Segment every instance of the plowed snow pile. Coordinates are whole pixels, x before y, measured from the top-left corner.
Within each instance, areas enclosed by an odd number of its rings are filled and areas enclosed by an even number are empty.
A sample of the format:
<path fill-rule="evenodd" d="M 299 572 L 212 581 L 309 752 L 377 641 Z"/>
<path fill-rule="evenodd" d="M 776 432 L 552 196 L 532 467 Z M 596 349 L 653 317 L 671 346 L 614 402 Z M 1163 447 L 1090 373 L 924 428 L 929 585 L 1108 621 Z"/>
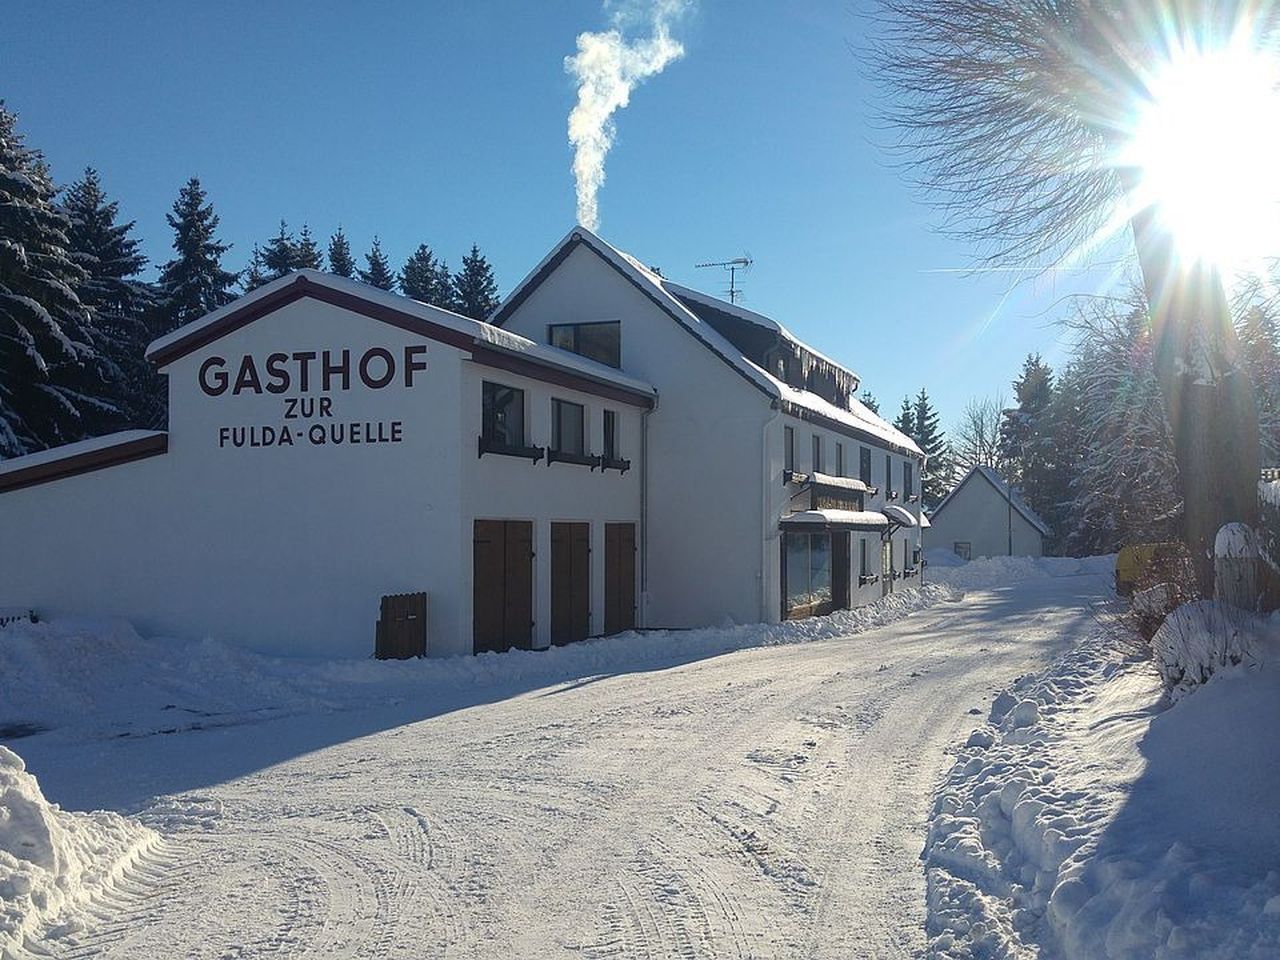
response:
<path fill-rule="evenodd" d="M 49 938 L 79 928 L 75 910 L 106 890 L 158 838 L 153 831 L 115 813 L 101 812 L 86 814 L 65 812 L 45 799 L 34 776 L 28 773 L 20 756 L 0 745 L 0 957 L 7 957 L 22 944 L 24 937 L 38 932 Z"/>
<path fill-rule="evenodd" d="M 1046 673 L 1022 678 L 995 700 L 987 725 L 973 732 L 936 798 L 925 852 L 932 955 L 961 958 L 1215 958 L 1239 960 L 1280 957 L 1280 684 L 1280 617 L 1251 624 L 1248 655 L 1170 706 L 1151 657 L 1101 628 Z M 1212 625 L 1201 609 L 1174 622 Z M 1191 638 L 1190 649 L 1213 648 L 1222 643 Z"/>

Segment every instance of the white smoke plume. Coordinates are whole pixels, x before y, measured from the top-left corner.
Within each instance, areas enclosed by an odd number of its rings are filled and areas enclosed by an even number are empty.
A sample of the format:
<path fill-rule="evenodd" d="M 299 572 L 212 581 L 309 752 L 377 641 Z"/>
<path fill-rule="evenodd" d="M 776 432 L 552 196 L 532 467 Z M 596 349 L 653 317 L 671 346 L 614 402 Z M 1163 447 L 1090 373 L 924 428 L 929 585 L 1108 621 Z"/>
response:
<path fill-rule="evenodd" d="M 626 3 L 613 7 L 612 29 L 599 33 L 584 32 L 577 37 L 577 54 L 565 58 L 565 68 L 578 82 L 578 99 L 568 118 L 568 136 L 575 150 L 573 168 L 576 184 L 578 222 L 594 231 L 598 223 L 597 194 L 605 179 L 605 159 L 616 135 L 613 113 L 627 106 L 632 91 L 640 82 L 661 72 L 668 64 L 684 55 L 684 47 L 670 35 L 670 27 L 686 7 L 686 0 L 655 0 L 649 3 Z M 643 39 L 626 40 L 623 31 L 631 24 L 642 21 L 649 27 L 650 35 Z"/>

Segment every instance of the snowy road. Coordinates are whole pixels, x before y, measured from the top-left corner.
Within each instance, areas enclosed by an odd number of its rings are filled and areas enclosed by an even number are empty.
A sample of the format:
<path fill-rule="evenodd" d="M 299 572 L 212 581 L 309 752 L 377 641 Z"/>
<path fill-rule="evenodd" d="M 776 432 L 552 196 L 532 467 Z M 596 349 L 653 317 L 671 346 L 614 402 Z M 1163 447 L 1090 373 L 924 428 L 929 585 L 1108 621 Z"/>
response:
<path fill-rule="evenodd" d="M 477 694 L 434 716 L 373 722 L 361 712 L 298 718 L 160 738 L 164 752 L 125 743 L 81 758 L 147 786 L 206 755 L 257 751 L 333 724 L 311 749 L 178 795 L 149 812 L 167 839 L 94 913 L 85 930 L 45 943 L 52 957 L 376 957 L 911 957 L 923 953 L 924 883 L 919 858 L 932 789 L 952 762 L 947 753 L 985 716 L 991 695 L 1017 675 L 1047 663 L 1107 589 L 1100 577 L 1072 576 L 1022 582 L 1012 589 L 975 593 L 852 638 L 742 651 L 657 671 L 595 676 L 484 702 Z M 33 764 L 52 799 L 72 780 L 65 755 L 36 751 Z"/>

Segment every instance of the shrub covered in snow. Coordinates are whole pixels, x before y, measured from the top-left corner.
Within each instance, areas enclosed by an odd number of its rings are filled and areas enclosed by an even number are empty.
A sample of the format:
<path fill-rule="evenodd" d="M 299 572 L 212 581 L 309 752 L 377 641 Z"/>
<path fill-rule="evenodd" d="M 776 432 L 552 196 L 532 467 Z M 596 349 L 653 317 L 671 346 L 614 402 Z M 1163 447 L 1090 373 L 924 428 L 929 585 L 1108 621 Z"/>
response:
<path fill-rule="evenodd" d="M 120 874 L 157 840 L 157 834 L 142 825 L 111 812 L 67 813 L 45 799 L 34 776 L 27 772 L 20 756 L 0 745 L 0 956 L 6 957 L 21 944 L 25 935 L 50 928 L 75 928 L 74 909 L 110 887 Z"/>
<path fill-rule="evenodd" d="M 946 551 L 934 550 L 928 553 L 929 564 L 925 578 L 931 582 L 947 584 L 961 590 L 983 590 L 1000 588 L 1018 581 L 1038 578 L 1106 574 L 1114 569 L 1114 557 L 1107 556 L 1086 558 L 1056 557 L 1031 557 L 1025 556 L 984 558 L 966 562 L 951 555 L 958 563 L 943 560 Z"/>
<path fill-rule="evenodd" d="M 1216 601 L 1198 601 L 1178 607 L 1167 615 L 1152 639 L 1152 646 L 1156 665 L 1167 689 L 1176 698 L 1196 686 L 1204 683 L 1219 670 L 1245 662 L 1257 663 L 1269 635 L 1273 640 L 1280 629 L 1280 617 L 1263 618 L 1228 604 Z"/>

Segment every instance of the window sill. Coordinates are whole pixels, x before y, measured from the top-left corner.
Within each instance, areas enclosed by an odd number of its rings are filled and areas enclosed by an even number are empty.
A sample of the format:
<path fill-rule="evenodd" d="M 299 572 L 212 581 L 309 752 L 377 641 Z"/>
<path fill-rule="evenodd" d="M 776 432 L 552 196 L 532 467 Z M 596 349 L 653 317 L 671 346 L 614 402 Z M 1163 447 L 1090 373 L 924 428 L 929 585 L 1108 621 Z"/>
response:
<path fill-rule="evenodd" d="M 920 500 L 918 495 L 913 495 L 907 498 L 906 502 L 911 503 L 916 503 Z"/>
<path fill-rule="evenodd" d="M 598 456 L 560 451 L 548 448 L 546 455 L 548 466 L 556 462 L 587 466 L 595 469 L 601 464 Z"/>
<path fill-rule="evenodd" d="M 534 446 L 516 446 L 498 443 L 487 439 L 482 436 L 478 438 L 478 456 L 482 457 L 486 453 L 529 459 L 535 464 L 547 454 L 545 448 Z"/>
<path fill-rule="evenodd" d="M 631 467 L 631 461 L 628 459 L 621 459 L 601 457 L 599 459 L 601 472 L 611 469 L 617 469 L 621 474 L 625 474 Z"/>

